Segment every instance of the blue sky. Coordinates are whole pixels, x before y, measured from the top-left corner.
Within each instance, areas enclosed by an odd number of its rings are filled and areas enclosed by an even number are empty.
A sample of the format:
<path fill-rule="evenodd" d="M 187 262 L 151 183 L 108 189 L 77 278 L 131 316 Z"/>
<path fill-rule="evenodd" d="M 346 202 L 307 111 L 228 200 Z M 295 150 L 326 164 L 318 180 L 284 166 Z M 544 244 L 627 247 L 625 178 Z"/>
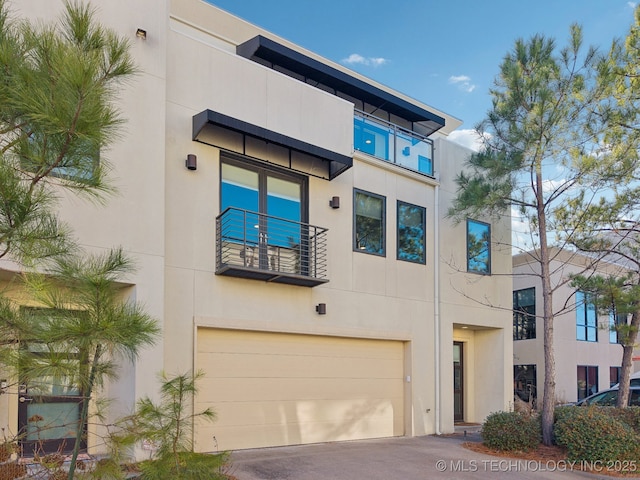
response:
<path fill-rule="evenodd" d="M 538 33 L 555 39 L 559 47 L 565 46 L 571 23 L 582 24 L 586 44 L 597 46 L 606 50 L 614 38 L 625 38 L 632 23 L 635 3 L 624 0 L 539 0 L 531 3 L 520 0 L 459 1 L 409 0 L 207 0 L 218 7 L 331 60 L 341 64 L 463 121 L 460 130 L 471 129 L 484 117 L 491 104 L 489 91 L 504 56 L 512 47 L 517 38 L 527 39 Z"/>

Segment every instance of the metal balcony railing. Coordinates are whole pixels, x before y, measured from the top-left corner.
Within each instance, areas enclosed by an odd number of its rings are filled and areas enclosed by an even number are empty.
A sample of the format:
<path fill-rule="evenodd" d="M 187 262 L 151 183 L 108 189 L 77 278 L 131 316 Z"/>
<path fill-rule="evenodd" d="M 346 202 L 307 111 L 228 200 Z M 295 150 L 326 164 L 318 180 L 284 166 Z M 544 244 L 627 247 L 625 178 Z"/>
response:
<path fill-rule="evenodd" d="M 428 138 L 394 124 L 380 119 L 372 115 L 356 109 L 354 116 L 354 149 L 366 153 L 382 160 L 428 176 L 434 177 L 433 152 L 433 141 Z"/>
<path fill-rule="evenodd" d="M 216 219 L 216 274 L 230 276 L 312 287 L 327 282 L 327 228 L 320 227 L 232 207 L 228 207 Z"/>

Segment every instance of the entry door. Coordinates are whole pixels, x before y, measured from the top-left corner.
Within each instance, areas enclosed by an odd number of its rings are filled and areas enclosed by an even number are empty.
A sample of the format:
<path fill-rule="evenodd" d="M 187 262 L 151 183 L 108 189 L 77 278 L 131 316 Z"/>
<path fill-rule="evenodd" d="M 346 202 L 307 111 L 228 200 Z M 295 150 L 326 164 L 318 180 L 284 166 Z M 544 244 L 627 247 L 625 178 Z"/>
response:
<path fill-rule="evenodd" d="M 453 394 L 454 398 L 454 422 L 460 422 L 464 421 L 464 394 L 463 363 L 463 342 L 454 342 L 453 347 L 453 384 L 454 390 Z"/>
<path fill-rule="evenodd" d="M 306 234 L 300 222 L 306 222 L 305 198 L 306 184 L 303 178 L 269 170 L 249 163 L 231 162 L 225 159 L 221 168 L 221 212 L 230 207 L 243 210 L 243 241 L 251 251 L 246 253 L 247 265 L 264 270 L 281 270 L 284 263 L 297 270 L 293 273 L 302 273 L 304 262 L 304 252 L 307 247 Z M 291 252 L 295 252 L 296 263 L 290 261 Z"/>
<path fill-rule="evenodd" d="M 80 414 L 82 399 L 77 389 L 65 386 L 66 382 L 49 377 L 40 379 L 20 386 L 18 410 L 18 425 L 21 435 L 20 446 L 24 455 L 55 453 L 65 453 L 70 451 L 75 447 L 77 426 L 80 419 Z M 83 437 L 81 448 L 86 448 L 86 441 Z"/>

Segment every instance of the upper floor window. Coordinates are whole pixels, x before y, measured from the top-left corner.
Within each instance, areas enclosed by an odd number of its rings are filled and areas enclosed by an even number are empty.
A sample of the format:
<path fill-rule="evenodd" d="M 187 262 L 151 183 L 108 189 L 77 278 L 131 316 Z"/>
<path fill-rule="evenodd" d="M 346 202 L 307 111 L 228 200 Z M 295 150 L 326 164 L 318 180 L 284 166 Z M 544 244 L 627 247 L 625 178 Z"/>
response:
<path fill-rule="evenodd" d="M 610 343 L 619 343 L 618 330 L 618 326 L 626 324 L 627 320 L 626 315 L 616 314 L 613 310 L 609 314 L 609 339 Z"/>
<path fill-rule="evenodd" d="M 470 272 L 484 274 L 491 274 L 491 241 L 490 224 L 469 219 L 467 221 L 467 271 Z"/>
<path fill-rule="evenodd" d="M 397 203 L 397 259 L 423 264 L 426 263 L 425 249 L 426 223 L 426 208 L 399 201 Z"/>
<path fill-rule="evenodd" d="M 536 339 L 536 319 L 535 296 L 535 288 L 527 288 L 529 289 L 518 290 L 513 292 L 513 340 Z"/>
<path fill-rule="evenodd" d="M 597 340 L 597 314 L 595 304 L 588 293 L 577 291 L 576 294 L 576 336 L 577 340 L 596 342 Z"/>
<path fill-rule="evenodd" d="M 386 247 L 385 242 L 386 198 L 382 196 L 360 190 L 354 189 L 354 235 L 353 242 L 355 251 L 359 251 L 376 255 L 385 256 Z"/>

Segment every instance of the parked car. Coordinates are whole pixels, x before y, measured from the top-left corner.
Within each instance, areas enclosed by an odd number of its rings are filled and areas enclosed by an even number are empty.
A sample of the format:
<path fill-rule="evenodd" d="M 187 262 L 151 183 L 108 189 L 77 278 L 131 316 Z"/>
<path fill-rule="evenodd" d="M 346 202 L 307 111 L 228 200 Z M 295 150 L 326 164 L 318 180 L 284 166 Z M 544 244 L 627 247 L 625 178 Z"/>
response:
<path fill-rule="evenodd" d="M 615 386 L 611 388 L 591 395 L 575 403 L 574 405 L 581 406 L 597 405 L 598 406 L 616 406 L 618 395 L 618 387 Z M 631 386 L 630 390 L 629 401 L 629 406 L 640 406 L 640 385 L 636 386 Z"/>
<path fill-rule="evenodd" d="M 633 386 L 637 386 L 640 387 L 640 371 L 633 373 L 630 376 L 630 386 L 635 387 Z M 616 384 L 611 387 L 615 388 L 619 386 L 619 384 Z"/>

